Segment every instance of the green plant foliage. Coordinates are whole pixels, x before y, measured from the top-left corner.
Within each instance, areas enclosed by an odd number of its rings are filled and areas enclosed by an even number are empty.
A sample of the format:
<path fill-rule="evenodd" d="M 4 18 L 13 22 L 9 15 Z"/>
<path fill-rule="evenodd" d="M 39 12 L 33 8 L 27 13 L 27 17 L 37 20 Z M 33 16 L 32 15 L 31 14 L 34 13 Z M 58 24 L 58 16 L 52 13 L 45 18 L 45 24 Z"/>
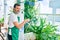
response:
<path fill-rule="evenodd" d="M 35 7 L 30 5 L 29 6 L 29 2 L 25 1 L 24 6 L 25 7 L 24 10 L 24 19 L 28 19 L 28 17 L 31 21 L 25 24 L 24 29 L 25 34 L 26 33 L 33 32 L 35 34 L 36 38 L 36 40 L 59 40 L 57 37 L 57 36 L 54 31 L 56 31 L 56 27 L 58 27 L 49 23 L 46 23 L 46 19 L 40 18 L 40 22 L 39 20 L 40 24 L 38 27 L 36 24 L 38 19 L 37 19 L 35 15 L 36 15 L 35 12 L 36 14 Z M 35 2 L 37 0 L 28 0 L 31 2 Z"/>
<path fill-rule="evenodd" d="M 34 14 L 33 16 L 34 13 L 34 9 L 35 11 L 34 6 L 29 5 L 29 2 L 30 1 L 30 2 L 34 2 L 34 0 L 30 0 L 29 1 L 26 1 L 25 0 L 24 7 L 25 7 L 24 10 L 24 17 L 25 19 L 29 18 L 29 19 L 33 18 Z"/>
<path fill-rule="evenodd" d="M 2 18 L 0 18 L 0 23 L 4 23 L 4 17 Z"/>
<path fill-rule="evenodd" d="M 36 40 L 57 40 L 57 36 L 54 31 L 56 31 L 56 27 L 58 27 L 51 24 L 50 23 L 46 24 L 46 20 L 42 18 L 40 18 L 40 25 L 38 26 L 36 26 L 35 22 L 33 26 L 31 22 L 30 25 L 26 26 L 25 30 L 27 30 L 24 32 L 28 33 L 29 32 L 33 32 L 36 36 Z"/>

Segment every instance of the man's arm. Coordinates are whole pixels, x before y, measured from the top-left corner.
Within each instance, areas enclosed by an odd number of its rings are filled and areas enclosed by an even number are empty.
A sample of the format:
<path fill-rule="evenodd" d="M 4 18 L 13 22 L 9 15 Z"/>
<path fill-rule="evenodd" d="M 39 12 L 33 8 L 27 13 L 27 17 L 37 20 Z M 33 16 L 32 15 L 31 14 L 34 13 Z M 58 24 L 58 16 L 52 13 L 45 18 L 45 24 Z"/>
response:
<path fill-rule="evenodd" d="M 28 19 L 26 20 L 25 20 L 21 23 L 20 24 L 17 22 L 13 22 L 14 25 L 19 29 L 23 27 L 25 23 L 31 21 Z"/>

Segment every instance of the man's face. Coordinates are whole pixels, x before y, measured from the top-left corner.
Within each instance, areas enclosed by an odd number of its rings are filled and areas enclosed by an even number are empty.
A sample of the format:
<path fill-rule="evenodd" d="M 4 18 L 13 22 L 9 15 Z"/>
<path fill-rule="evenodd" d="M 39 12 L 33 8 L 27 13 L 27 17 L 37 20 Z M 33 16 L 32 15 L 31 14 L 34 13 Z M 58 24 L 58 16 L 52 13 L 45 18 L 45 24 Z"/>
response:
<path fill-rule="evenodd" d="M 20 12 L 20 6 L 16 6 L 14 9 L 15 12 L 18 13 Z"/>

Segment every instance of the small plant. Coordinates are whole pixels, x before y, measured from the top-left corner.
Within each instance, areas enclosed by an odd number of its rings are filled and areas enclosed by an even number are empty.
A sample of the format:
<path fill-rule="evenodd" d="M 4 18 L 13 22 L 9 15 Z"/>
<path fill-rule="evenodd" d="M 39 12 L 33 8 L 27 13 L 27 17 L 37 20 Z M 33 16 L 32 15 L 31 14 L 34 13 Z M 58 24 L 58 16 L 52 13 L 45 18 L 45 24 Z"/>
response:
<path fill-rule="evenodd" d="M 0 26 L 3 26 L 4 24 L 4 18 L 0 18 Z"/>
<path fill-rule="evenodd" d="M 4 25 L 4 18 L 0 18 L 0 33 L 1 31 L 1 27 L 5 26 Z"/>

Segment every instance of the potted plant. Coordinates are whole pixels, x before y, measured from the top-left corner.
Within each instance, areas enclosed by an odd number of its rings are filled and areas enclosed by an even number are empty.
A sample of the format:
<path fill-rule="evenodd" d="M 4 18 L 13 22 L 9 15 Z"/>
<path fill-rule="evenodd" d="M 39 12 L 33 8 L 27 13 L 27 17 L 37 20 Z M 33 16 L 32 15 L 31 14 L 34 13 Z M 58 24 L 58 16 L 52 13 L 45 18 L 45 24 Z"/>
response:
<path fill-rule="evenodd" d="M 35 34 L 36 38 L 36 40 L 57 40 L 57 35 L 55 34 L 56 28 L 58 26 L 53 25 L 49 23 L 46 23 L 46 20 L 42 18 L 40 18 L 40 25 L 38 26 L 36 26 L 35 22 L 33 26 L 31 23 L 25 28 L 26 32 L 25 30 L 26 33 L 31 32 L 33 32 Z"/>
<path fill-rule="evenodd" d="M 34 6 L 29 5 L 29 2 L 27 0 L 24 4 L 25 9 L 24 10 L 24 17 L 25 19 L 29 18 L 31 21 L 30 22 L 25 24 L 24 31 L 26 33 L 33 32 L 36 37 L 36 39 L 34 40 L 58 40 L 57 37 L 56 33 L 55 35 L 56 27 L 58 26 L 53 25 L 48 22 L 49 23 L 46 23 L 46 19 L 40 18 L 40 22 L 39 20 L 40 24 L 38 27 L 36 24 L 38 19 L 37 19 L 35 15 L 36 15 L 35 12 L 36 12 Z M 35 2 L 35 0 L 34 1 L 32 0 L 28 0 L 31 2 Z"/>

